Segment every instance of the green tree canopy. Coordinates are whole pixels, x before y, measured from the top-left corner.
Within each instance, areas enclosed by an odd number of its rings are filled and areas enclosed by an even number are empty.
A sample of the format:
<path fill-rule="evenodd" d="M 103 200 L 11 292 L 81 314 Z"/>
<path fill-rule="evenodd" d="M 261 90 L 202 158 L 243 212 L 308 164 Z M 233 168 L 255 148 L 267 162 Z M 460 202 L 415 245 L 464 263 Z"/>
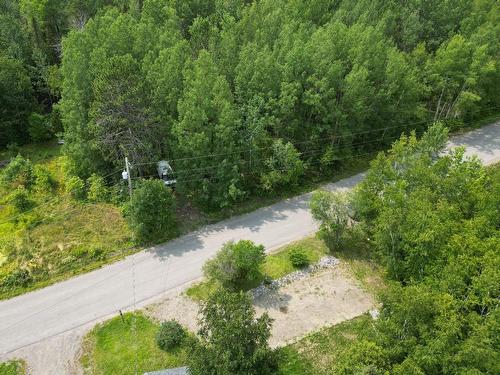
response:
<path fill-rule="evenodd" d="M 199 338 L 192 342 L 188 358 L 190 373 L 194 375 L 220 374 L 263 375 L 275 373 L 276 368 L 276 355 L 269 347 L 267 342 L 270 336 L 270 331 L 272 319 L 265 313 L 257 319 L 249 297 L 243 293 L 232 293 L 225 290 L 221 290 L 216 293 L 212 294 L 208 301 L 201 307 L 201 314 Z"/>
<path fill-rule="evenodd" d="M 218 282 L 223 286 L 232 290 L 237 290 L 243 288 L 251 282 L 256 280 L 261 276 L 261 272 L 260 268 L 264 260 L 265 254 L 263 245 L 257 245 L 248 240 L 241 240 L 237 242 L 228 242 L 222 247 L 215 257 L 207 262 L 204 267 L 204 273 L 210 279 Z"/>
<path fill-rule="evenodd" d="M 142 242 L 156 242 L 172 238 L 176 232 L 175 205 L 175 201 L 171 190 L 164 185 L 163 181 L 159 180 L 144 180 L 139 183 L 133 191 L 132 197 L 125 207 L 125 215 L 129 223 L 135 234 L 137 241 Z"/>

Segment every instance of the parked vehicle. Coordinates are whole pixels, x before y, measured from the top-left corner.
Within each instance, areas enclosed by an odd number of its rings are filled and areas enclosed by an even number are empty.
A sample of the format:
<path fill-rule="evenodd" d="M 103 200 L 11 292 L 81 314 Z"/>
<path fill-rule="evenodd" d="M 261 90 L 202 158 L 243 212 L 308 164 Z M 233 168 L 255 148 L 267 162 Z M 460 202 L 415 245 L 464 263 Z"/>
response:
<path fill-rule="evenodd" d="M 174 187 L 177 181 L 176 181 L 173 170 L 168 161 L 163 160 L 158 162 L 157 167 L 159 178 L 163 180 L 165 185 L 170 187 Z"/>

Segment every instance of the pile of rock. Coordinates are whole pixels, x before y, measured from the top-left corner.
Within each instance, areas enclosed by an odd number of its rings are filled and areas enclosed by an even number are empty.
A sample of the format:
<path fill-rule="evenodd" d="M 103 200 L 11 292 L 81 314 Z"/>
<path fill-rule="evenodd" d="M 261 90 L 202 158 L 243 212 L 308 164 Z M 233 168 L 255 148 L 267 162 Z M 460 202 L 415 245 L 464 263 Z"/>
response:
<path fill-rule="evenodd" d="M 308 266 L 300 270 L 290 273 L 286 275 L 281 278 L 267 282 L 263 282 L 257 287 L 251 290 L 250 292 L 253 298 L 257 298 L 268 293 L 293 282 L 304 278 L 320 270 L 328 268 L 332 268 L 337 265 L 341 262 L 336 258 L 332 256 L 324 256 L 316 263 Z"/>

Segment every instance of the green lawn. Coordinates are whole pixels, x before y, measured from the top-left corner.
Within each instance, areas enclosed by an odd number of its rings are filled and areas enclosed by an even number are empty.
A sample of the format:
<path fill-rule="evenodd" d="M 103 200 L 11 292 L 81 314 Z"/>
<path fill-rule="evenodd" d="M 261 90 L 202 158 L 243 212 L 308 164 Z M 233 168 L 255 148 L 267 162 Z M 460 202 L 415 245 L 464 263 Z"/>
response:
<path fill-rule="evenodd" d="M 186 349 L 182 346 L 169 352 L 161 351 L 156 344 L 155 337 L 159 324 L 139 313 L 126 313 L 124 317 L 124 323 L 119 316 L 98 325 L 88 333 L 84 340 L 81 362 L 85 374 L 99 375 L 118 374 L 122 375 L 133 374 L 141 374 L 145 372 L 185 365 L 186 361 Z"/>
<path fill-rule="evenodd" d="M 262 277 L 253 283 L 248 285 L 246 289 L 250 289 L 259 285 L 266 275 L 273 279 L 277 279 L 287 274 L 297 270 L 290 261 L 289 256 L 292 251 L 296 249 L 301 249 L 308 257 L 311 263 L 317 262 L 320 258 L 328 253 L 328 249 L 325 245 L 323 241 L 315 237 L 309 237 L 302 240 L 294 242 L 283 247 L 266 256 L 262 269 Z M 216 283 L 209 281 L 202 281 L 189 288 L 186 292 L 187 295 L 195 300 L 205 300 L 214 291 L 219 287 Z"/>
<path fill-rule="evenodd" d="M 23 361 L 19 360 L 13 360 L 9 361 L 0 363 L 0 375 L 23 375 L 26 373 L 25 370 L 25 364 Z"/>

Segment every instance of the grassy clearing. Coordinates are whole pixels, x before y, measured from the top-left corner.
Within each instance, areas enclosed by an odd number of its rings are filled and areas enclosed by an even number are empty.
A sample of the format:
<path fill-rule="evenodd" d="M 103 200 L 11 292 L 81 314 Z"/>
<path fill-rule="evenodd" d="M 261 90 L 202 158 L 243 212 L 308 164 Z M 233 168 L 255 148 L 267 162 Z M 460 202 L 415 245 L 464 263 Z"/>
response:
<path fill-rule="evenodd" d="M 141 374 L 147 371 L 152 371 L 166 368 L 182 366 L 186 363 L 186 348 L 182 346 L 169 352 L 164 352 L 157 347 L 155 336 L 160 325 L 140 313 L 126 313 L 123 321 L 119 316 L 96 326 L 93 330 L 88 333 L 84 340 L 83 353 L 80 359 L 85 374 L 97 375 L 102 374 Z"/>
<path fill-rule="evenodd" d="M 26 373 L 25 369 L 25 365 L 24 361 L 18 360 L 13 360 L 9 361 L 0 363 L 0 375 L 23 375 Z"/>
<path fill-rule="evenodd" d="M 25 157 L 30 159 L 34 163 L 47 161 L 61 154 L 61 146 L 57 144 L 57 140 L 53 140 L 45 143 L 37 144 L 25 145 L 19 148 L 19 153 Z M 16 156 L 10 154 L 9 150 L 0 151 L 0 160 L 9 160 L 11 156 Z"/>
<path fill-rule="evenodd" d="M 307 256 L 311 263 L 315 263 L 323 256 L 328 253 L 328 249 L 325 245 L 323 241 L 315 237 L 310 237 L 287 245 L 266 256 L 266 258 L 261 270 L 262 276 L 260 279 L 249 285 L 245 289 L 250 289 L 259 285 L 266 276 L 273 279 L 277 279 L 287 274 L 297 270 L 292 264 L 289 258 L 291 252 L 296 249 L 302 250 Z M 210 281 L 202 281 L 189 288 L 186 293 L 189 297 L 199 301 L 206 300 L 211 293 L 218 289 L 218 285 Z"/>
<path fill-rule="evenodd" d="M 21 214 L 10 201 L 8 190 L 0 191 L 0 299 L 8 298 L 52 283 L 98 267 L 132 252 L 132 237 L 119 208 L 111 204 L 82 202 L 74 200 L 65 190 L 66 175 L 64 171 L 65 157 L 58 155 L 60 149 L 54 144 L 36 146 L 25 146 L 21 153 L 36 160 L 35 167 L 42 166 L 56 183 L 51 189 L 40 189 L 35 186 L 29 193 L 29 198 L 32 202 L 32 208 Z M 26 270 L 30 272 L 28 276 L 20 274 Z M 5 280 L 10 278 L 10 283 L 6 285 Z"/>

